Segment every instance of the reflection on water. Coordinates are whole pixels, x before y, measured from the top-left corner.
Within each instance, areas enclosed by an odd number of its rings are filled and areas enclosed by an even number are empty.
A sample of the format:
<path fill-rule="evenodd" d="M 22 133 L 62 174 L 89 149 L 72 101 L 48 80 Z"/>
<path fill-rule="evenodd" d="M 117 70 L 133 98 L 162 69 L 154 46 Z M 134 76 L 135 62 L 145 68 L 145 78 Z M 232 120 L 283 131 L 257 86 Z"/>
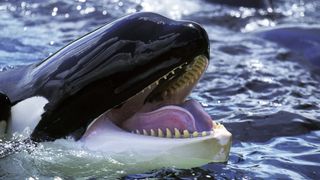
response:
<path fill-rule="evenodd" d="M 286 24 L 297 26 L 297 24 L 318 25 L 320 5 L 319 1 L 283 0 L 275 2 L 273 12 L 243 7 L 239 8 L 211 3 L 207 0 L 182 1 L 120 0 L 86 1 L 87 0 L 70 1 L 64 0 L 43 2 L 39 0 L 24 1 L 20 0 L 12 0 L 0 2 L 0 69 L 4 69 L 35 62 L 41 60 L 76 38 L 102 25 L 126 14 L 141 11 L 154 11 L 176 19 L 191 19 L 204 25 L 209 34 L 211 46 L 211 56 L 212 60 L 207 72 L 191 96 L 201 101 L 213 119 L 222 122 L 233 134 L 234 139 L 229 162 L 225 164 L 208 164 L 201 167 L 183 170 L 171 168 L 159 169 L 145 173 L 135 169 L 134 164 L 124 164 L 106 155 L 90 153 L 82 149 L 70 140 L 62 140 L 58 142 L 23 148 L 27 149 L 0 161 L 0 176 L 7 178 L 21 177 L 71 177 L 77 174 L 78 177 L 99 177 L 112 178 L 129 174 L 124 179 L 157 177 L 162 178 L 225 178 L 237 178 L 254 179 L 258 177 L 271 179 L 279 178 L 303 179 L 308 178 L 315 179 L 319 178 L 320 156 L 319 140 L 320 136 L 320 87 L 318 75 L 311 72 L 301 62 L 291 60 L 297 58 L 291 51 L 273 43 L 256 37 L 251 33 L 266 27 L 274 27 Z"/>

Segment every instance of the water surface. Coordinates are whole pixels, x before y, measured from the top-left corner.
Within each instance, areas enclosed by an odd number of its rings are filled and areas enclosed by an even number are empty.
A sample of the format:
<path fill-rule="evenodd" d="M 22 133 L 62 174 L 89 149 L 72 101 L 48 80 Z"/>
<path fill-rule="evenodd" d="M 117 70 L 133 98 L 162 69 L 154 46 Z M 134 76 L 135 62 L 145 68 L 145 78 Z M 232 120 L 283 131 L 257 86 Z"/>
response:
<path fill-rule="evenodd" d="M 76 176 L 86 178 L 102 177 L 107 178 L 123 177 L 124 179 L 143 178 L 182 178 L 253 179 L 261 178 L 266 179 L 318 179 L 320 164 L 320 93 L 319 74 L 313 73 L 289 50 L 277 44 L 254 36 L 252 32 L 265 28 L 285 25 L 300 26 L 319 26 L 320 10 L 320 2 L 315 0 L 280 0 L 275 3 L 273 12 L 241 7 L 230 7 L 211 3 L 205 0 L 184 1 L 174 0 L 113 0 L 91 1 L 81 0 L 77 1 L 57 0 L 48 1 L 36 0 L 25 1 L 19 0 L 0 1 L 0 69 L 7 69 L 40 61 L 70 42 L 104 24 L 130 13 L 142 11 L 150 11 L 157 12 L 175 19 L 184 19 L 193 20 L 202 24 L 209 34 L 211 49 L 211 61 L 207 72 L 191 95 L 195 99 L 201 101 L 213 119 L 223 123 L 233 135 L 233 143 L 229 161 L 225 164 L 210 164 L 190 169 L 176 169 L 171 167 L 145 172 L 131 164 L 125 164 L 103 154 L 94 154 L 82 149 L 70 140 L 60 140 L 54 143 L 45 143 L 37 147 L 31 147 L 32 152 L 24 151 L 0 160 L 0 176 L 5 179 L 22 178 L 68 178 Z"/>

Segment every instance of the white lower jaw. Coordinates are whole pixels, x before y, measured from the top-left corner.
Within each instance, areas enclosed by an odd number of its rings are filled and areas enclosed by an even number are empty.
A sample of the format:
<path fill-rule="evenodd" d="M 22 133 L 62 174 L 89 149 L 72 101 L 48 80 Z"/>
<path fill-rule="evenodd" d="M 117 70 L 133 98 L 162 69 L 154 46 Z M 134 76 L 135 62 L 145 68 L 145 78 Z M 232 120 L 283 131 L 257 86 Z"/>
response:
<path fill-rule="evenodd" d="M 227 162 L 231 144 L 231 134 L 221 125 L 216 126 L 214 133 L 204 137 L 179 139 L 169 138 L 163 138 L 140 135 L 129 133 L 116 126 L 106 118 L 100 117 L 87 131 L 81 140 L 85 148 L 90 150 L 127 157 L 129 163 L 133 160 L 131 163 L 141 163 L 147 167 L 154 168 L 173 166 L 180 168 L 188 168 L 205 164 L 211 162 Z"/>

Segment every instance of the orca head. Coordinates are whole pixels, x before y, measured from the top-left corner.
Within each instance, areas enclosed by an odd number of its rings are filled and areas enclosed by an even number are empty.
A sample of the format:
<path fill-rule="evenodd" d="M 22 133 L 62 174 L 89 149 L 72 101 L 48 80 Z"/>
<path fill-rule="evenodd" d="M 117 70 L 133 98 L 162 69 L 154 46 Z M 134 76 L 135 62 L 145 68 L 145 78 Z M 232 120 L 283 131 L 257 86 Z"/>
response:
<path fill-rule="evenodd" d="M 125 119 L 134 116 L 136 112 L 151 111 L 168 104 L 177 105 L 183 102 L 206 68 L 209 60 L 209 41 L 206 31 L 198 24 L 188 21 L 175 21 L 154 13 L 137 13 L 125 17 L 104 26 L 71 43 L 47 59 L 35 65 L 28 71 L 29 75 L 22 81 L 26 87 L 31 86 L 28 90 L 30 94 L 44 96 L 50 102 L 44 107 L 45 113 L 30 137 L 36 141 L 52 140 L 73 134 L 76 139 L 80 138 L 90 123 L 95 119 L 107 112 L 120 127 Z M 125 107 L 131 107 L 130 111 L 121 111 Z M 127 114 L 121 117 L 123 113 Z"/>
<path fill-rule="evenodd" d="M 106 112 L 89 125 L 81 140 L 85 147 L 91 150 L 103 152 L 110 154 L 114 153 L 127 154 L 131 154 L 133 158 L 146 160 L 161 167 L 166 166 L 187 167 L 199 166 L 209 162 L 224 162 L 228 159 L 231 143 L 231 135 L 221 124 L 213 122 L 210 116 L 208 115 L 197 101 L 191 99 L 187 100 L 186 99 L 205 71 L 209 62 L 209 45 L 208 38 L 204 29 L 200 26 L 192 22 L 182 21 L 175 21 L 164 19 L 178 26 L 168 32 L 162 30 L 168 28 L 163 27 L 158 32 L 171 34 L 164 37 L 169 38 L 177 35 L 176 40 L 160 48 L 153 46 L 151 53 L 147 56 L 161 53 L 160 58 L 153 59 L 149 57 L 144 60 L 150 62 L 150 66 L 144 66 L 139 76 L 132 77 L 129 80 L 121 81 L 121 86 L 116 93 L 123 94 L 130 92 L 135 88 L 139 89 L 136 94 Z M 167 46 L 173 47 L 178 44 L 183 44 L 179 48 L 175 47 L 165 53 Z M 162 20 L 159 24 L 165 25 L 169 22 Z M 191 164 L 190 157 L 194 160 Z"/>

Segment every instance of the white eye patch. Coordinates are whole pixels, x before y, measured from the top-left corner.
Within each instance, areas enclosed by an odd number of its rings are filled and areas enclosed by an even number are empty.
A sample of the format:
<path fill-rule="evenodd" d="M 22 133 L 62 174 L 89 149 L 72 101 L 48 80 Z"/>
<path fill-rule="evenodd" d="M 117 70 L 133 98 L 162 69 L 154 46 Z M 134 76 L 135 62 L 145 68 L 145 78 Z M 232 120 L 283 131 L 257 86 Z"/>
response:
<path fill-rule="evenodd" d="M 45 98 L 40 96 L 36 96 L 29 98 L 22 101 L 18 103 L 11 108 L 11 120 L 9 121 L 9 125 L 8 132 L 11 133 L 18 132 L 20 133 L 24 131 L 27 127 L 31 129 L 31 133 L 41 119 L 41 116 L 44 112 L 44 107 L 48 102 L 49 101 Z"/>

